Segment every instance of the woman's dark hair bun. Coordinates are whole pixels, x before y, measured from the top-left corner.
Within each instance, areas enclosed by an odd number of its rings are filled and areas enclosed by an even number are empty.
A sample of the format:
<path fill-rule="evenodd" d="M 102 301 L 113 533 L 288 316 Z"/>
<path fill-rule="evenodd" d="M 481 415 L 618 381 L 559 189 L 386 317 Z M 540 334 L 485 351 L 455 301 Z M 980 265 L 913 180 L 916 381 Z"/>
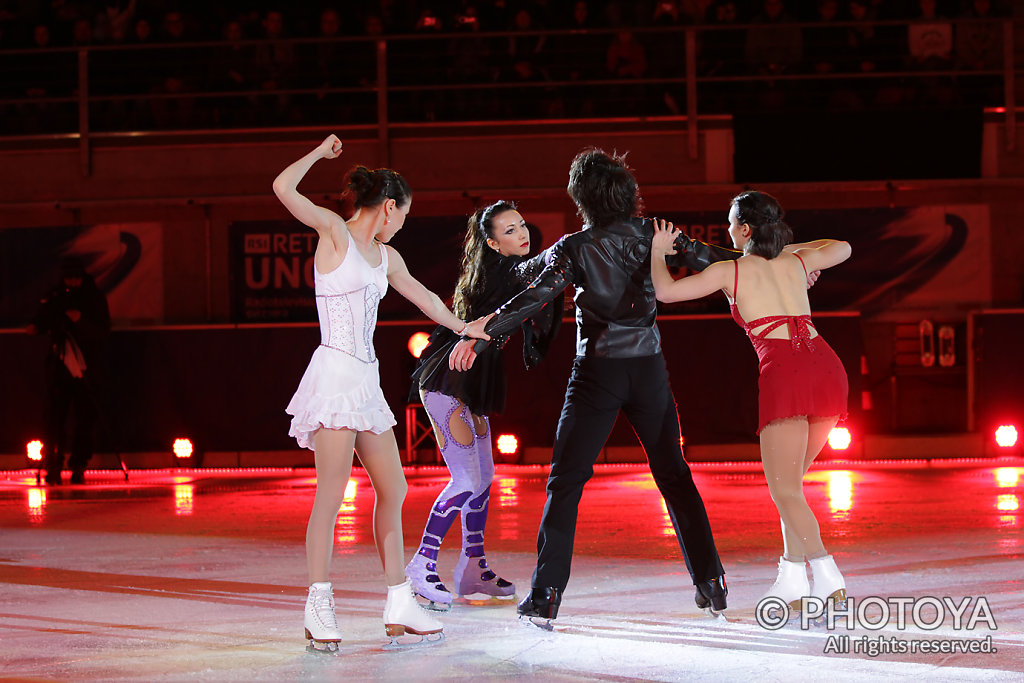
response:
<path fill-rule="evenodd" d="M 376 206 L 388 199 L 393 199 L 400 206 L 405 206 L 411 198 L 411 190 L 408 184 L 400 174 L 391 169 L 383 169 L 371 170 L 364 166 L 357 166 L 349 172 L 347 182 L 347 191 L 354 196 L 354 207 Z"/>

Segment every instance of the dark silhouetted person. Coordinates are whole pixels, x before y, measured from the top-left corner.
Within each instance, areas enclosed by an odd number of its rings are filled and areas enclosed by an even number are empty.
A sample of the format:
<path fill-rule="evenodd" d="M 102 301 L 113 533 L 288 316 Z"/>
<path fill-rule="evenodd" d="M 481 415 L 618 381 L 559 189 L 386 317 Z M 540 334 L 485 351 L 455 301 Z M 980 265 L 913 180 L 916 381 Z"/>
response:
<path fill-rule="evenodd" d="M 51 342 L 46 362 L 46 382 L 47 386 L 45 479 L 47 484 L 60 484 L 67 438 L 66 430 L 69 414 L 73 416 L 70 436 L 71 452 L 68 464 L 72 472 L 71 484 L 84 483 L 84 471 L 92 455 L 94 429 L 98 414 L 98 391 L 103 342 L 110 330 L 110 318 L 106 297 L 78 260 L 67 259 L 61 265 L 62 282 L 41 300 L 34 322 L 29 327 L 29 332 L 48 334 Z"/>

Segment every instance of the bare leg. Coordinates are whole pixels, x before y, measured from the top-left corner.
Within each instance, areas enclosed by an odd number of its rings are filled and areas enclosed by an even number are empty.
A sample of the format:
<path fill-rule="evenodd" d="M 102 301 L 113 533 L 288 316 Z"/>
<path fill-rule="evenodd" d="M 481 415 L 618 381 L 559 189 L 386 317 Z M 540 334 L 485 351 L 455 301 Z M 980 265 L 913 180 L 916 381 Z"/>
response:
<path fill-rule="evenodd" d="M 356 437 L 356 450 L 374 488 L 375 500 L 373 515 L 374 538 L 383 567 L 386 581 L 390 587 L 406 582 L 404 567 L 404 550 L 402 526 L 402 507 L 407 491 L 407 485 L 402 468 L 397 444 L 393 432 L 390 428 L 380 435 L 369 432 L 359 432 Z"/>
<path fill-rule="evenodd" d="M 804 460 L 803 472 L 805 475 L 813 462 L 820 453 L 827 441 L 830 431 L 838 423 L 838 416 L 822 418 L 809 418 L 808 425 L 808 438 L 806 452 Z M 799 538 L 786 527 L 785 521 L 780 519 L 783 533 L 786 559 L 793 561 L 801 561 L 803 557 L 790 556 L 790 548 L 799 548 L 801 544 Z"/>
<path fill-rule="evenodd" d="M 313 437 L 317 481 L 315 498 L 307 526 L 306 541 L 307 564 L 310 583 L 329 581 L 329 567 L 333 549 L 334 533 L 337 515 L 343 501 L 344 492 L 350 476 L 356 433 L 350 430 L 339 430 L 320 428 Z"/>
<path fill-rule="evenodd" d="M 769 490 L 778 510 L 784 526 L 785 559 L 800 562 L 805 555 L 810 559 L 826 555 L 820 536 L 819 526 L 803 495 L 802 482 L 806 470 L 809 439 L 808 422 L 806 418 L 789 418 L 772 422 L 763 429 L 760 436 L 762 461 Z"/>
<path fill-rule="evenodd" d="M 829 434 L 838 422 L 839 416 L 834 416 L 823 418 L 814 417 L 808 419 L 808 438 L 804 469 L 805 473 L 827 443 Z"/>

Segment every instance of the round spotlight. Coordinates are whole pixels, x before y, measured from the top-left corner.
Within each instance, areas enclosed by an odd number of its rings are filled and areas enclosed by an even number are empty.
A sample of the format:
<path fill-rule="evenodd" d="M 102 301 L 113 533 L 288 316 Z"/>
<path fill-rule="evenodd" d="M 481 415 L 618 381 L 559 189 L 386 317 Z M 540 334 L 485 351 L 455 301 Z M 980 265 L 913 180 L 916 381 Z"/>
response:
<path fill-rule="evenodd" d="M 414 358 L 419 358 L 429 342 L 429 335 L 425 332 L 419 331 L 410 336 L 407 346 L 409 351 Z"/>
<path fill-rule="evenodd" d="M 173 444 L 173 452 L 176 458 L 181 459 L 187 459 L 192 457 L 194 450 L 192 442 L 186 438 L 176 438 Z"/>
<path fill-rule="evenodd" d="M 1014 425 L 1000 425 L 995 431 L 994 437 L 997 445 L 1004 448 L 1010 448 L 1016 445 L 1018 440 L 1018 431 Z"/>
<path fill-rule="evenodd" d="M 830 432 L 828 438 L 829 446 L 834 450 L 845 450 L 849 448 L 852 442 L 852 437 L 848 429 L 844 427 L 835 427 Z"/>
<path fill-rule="evenodd" d="M 498 452 L 504 455 L 511 455 L 517 452 L 519 444 L 517 437 L 511 434 L 502 434 L 497 439 L 497 448 Z"/>
<path fill-rule="evenodd" d="M 36 462 L 41 462 L 43 458 L 42 449 L 43 451 L 43 442 L 37 439 L 31 441 L 26 444 L 26 454 L 29 461 Z"/>

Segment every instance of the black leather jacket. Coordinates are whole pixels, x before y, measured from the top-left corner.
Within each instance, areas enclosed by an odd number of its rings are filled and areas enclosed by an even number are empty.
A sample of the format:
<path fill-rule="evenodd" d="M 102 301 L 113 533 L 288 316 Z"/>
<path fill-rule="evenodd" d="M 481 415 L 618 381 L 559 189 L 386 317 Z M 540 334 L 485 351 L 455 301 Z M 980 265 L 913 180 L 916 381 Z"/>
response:
<path fill-rule="evenodd" d="M 660 352 L 660 334 L 656 325 L 656 299 L 650 272 L 651 243 L 654 232 L 652 219 L 634 218 L 600 228 L 585 226 L 583 230 L 563 237 L 546 252 L 547 265 L 529 287 L 502 306 L 484 328 L 491 337 L 508 334 L 554 299 L 570 284 L 576 288 L 577 356 L 620 358 L 649 356 Z M 741 252 L 699 242 L 681 233 L 675 243 L 677 253 L 666 257 L 669 265 L 701 271 L 713 262 L 739 258 Z"/>

